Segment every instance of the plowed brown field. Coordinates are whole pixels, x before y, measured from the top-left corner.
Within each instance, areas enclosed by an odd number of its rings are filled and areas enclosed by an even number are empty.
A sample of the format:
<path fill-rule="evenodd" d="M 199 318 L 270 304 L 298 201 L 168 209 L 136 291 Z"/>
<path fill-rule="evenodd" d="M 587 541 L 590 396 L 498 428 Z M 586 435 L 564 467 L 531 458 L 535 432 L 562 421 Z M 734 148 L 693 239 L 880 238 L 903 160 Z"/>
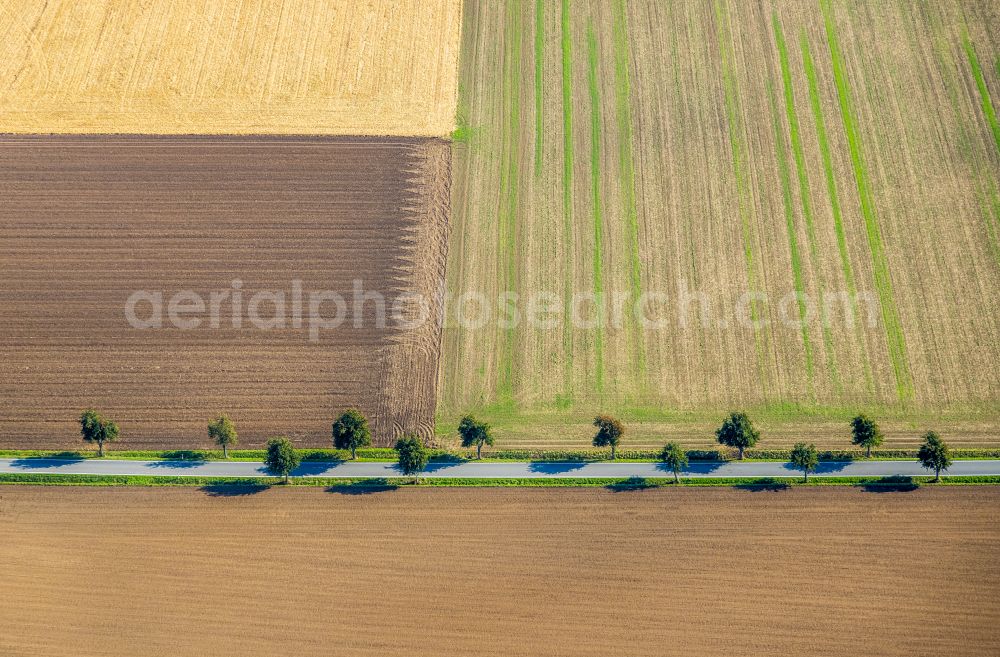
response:
<path fill-rule="evenodd" d="M 248 446 L 276 433 L 285 433 L 304 445 L 328 445 L 331 417 L 345 406 L 356 405 L 372 415 L 382 443 L 403 429 L 432 433 L 440 331 L 436 321 L 405 331 L 392 321 L 391 302 L 405 294 L 423 294 L 432 306 L 443 277 L 447 233 L 449 149 L 444 141 L 420 139 L 7 137 L 0 144 L 0 446 L 56 448 L 79 445 L 77 417 L 85 406 L 100 409 L 119 422 L 131 447 L 190 447 L 207 444 L 205 420 L 223 411 L 232 414 Z M 318 331 L 318 341 L 310 339 L 308 311 L 311 292 L 332 291 L 344 296 L 352 312 L 354 281 L 385 296 L 390 313 L 384 329 L 375 324 L 376 303 L 368 300 L 338 328 Z M 178 328 L 168 319 L 169 299 L 180 291 L 195 291 L 208 304 L 211 292 L 231 293 L 220 306 L 219 328 L 213 328 L 206 310 L 197 329 Z M 136 291 L 163 293 L 163 328 L 134 328 L 126 318 L 126 300 Z M 282 315 L 284 327 L 262 328 L 247 321 L 251 298 L 260 291 L 284 294 L 284 313 L 265 298 L 259 307 L 261 320 Z M 294 280 L 303 287 L 302 327 L 294 326 Z M 234 279 L 242 282 L 242 313 L 234 313 Z M 328 319 L 338 312 L 333 302 L 324 302 L 319 311 Z M 152 317 L 152 303 L 136 307 L 140 319 Z"/>
<path fill-rule="evenodd" d="M 690 489 L 613 493 L 606 490 L 406 489 L 351 497 L 315 489 L 276 489 L 234 498 L 190 489 L 97 489 L 4 487 L 0 489 L 0 620 L 0 653 L 12 657 L 43 655 L 366 655 L 700 655 L 994 655 L 1000 642 L 1000 488 L 951 488 L 879 494 L 849 489 L 796 489 L 780 492 Z"/>

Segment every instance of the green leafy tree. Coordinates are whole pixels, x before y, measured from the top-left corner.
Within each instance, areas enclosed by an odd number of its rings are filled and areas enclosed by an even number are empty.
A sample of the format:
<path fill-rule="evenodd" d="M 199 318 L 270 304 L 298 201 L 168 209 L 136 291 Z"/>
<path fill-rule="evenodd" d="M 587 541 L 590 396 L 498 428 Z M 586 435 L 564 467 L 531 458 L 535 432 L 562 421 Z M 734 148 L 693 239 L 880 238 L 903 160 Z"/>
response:
<path fill-rule="evenodd" d="M 279 436 L 269 440 L 264 462 L 266 468 L 271 475 L 284 477 L 284 483 L 288 483 L 290 473 L 301 463 L 301 458 L 287 437 Z"/>
<path fill-rule="evenodd" d="M 429 452 L 419 436 L 412 434 L 407 434 L 398 440 L 395 446 L 397 452 L 399 469 L 405 476 L 414 475 L 414 482 L 418 481 L 419 474 L 425 469 L 429 460 Z"/>
<path fill-rule="evenodd" d="M 97 443 L 99 450 L 99 457 L 104 457 L 104 442 L 112 442 L 118 439 L 120 435 L 120 431 L 118 426 L 115 422 L 105 419 L 101 414 L 94 410 L 88 409 L 83 412 L 80 418 L 81 430 L 81 434 L 84 440 L 89 443 Z"/>
<path fill-rule="evenodd" d="M 679 473 L 688 466 L 688 457 L 684 449 L 677 442 L 669 442 L 663 448 L 659 457 L 674 474 L 675 483 L 679 483 Z"/>
<path fill-rule="evenodd" d="M 932 431 L 928 431 L 924 436 L 924 442 L 918 452 L 918 459 L 924 468 L 935 470 L 935 482 L 940 481 L 940 472 L 948 469 L 952 463 L 950 449 L 946 443 L 942 440 L 936 432 Z"/>
<path fill-rule="evenodd" d="M 804 472 L 804 481 L 807 482 L 809 473 L 813 471 L 817 468 L 819 461 L 817 449 L 814 444 L 807 444 L 800 442 L 793 447 L 791 454 L 791 461 L 793 465 Z"/>
<path fill-rule="evenodd" d="M 852 436 L 852 444 L 865 448 L 867 457 L 871 457 L 871 450 L 881 445 L 883 441 L 883 436 L 877 424 L 862 413 L 851 420 Z"/>
<path fill-rule="evenodd" d="M 491 446 L 495 443 L 491 432 L 491 428 L 488 423 L 477 421 L 473 416 L 466 416 L 461 419 L 458 429 L 461 439 L 462 446 L 467 448 L 475 445 L 477 452 L 477 459 L 481 459 L 481 450 L 484 444 Z"/>
<path fill-rule="evenodd" d="M 355 409 L 348 409 L 332 424 L 332 433 L 334 446 L 338 449 L 347 449 L 351 451 L 352 459 L 356 459 L 356 452 L 358 448 L 370 446 L 372 442 L 371 433 L 367 419 L 361 412 Z"/>
<path fill-rule="evenodd" d="M 616 459 L 616 449 L 620 442 L 622 436 L 625 432 L 625 427 L 620 421 L 613 417 L 608 415 L 599 415 L 594 418 L 593 424 L 598 430 L 593 439 L 593 446 L 598 447 L 611 447 L 611 460 Z"/>
<path fill-rule="evenodd" d="M 234 424 L 230 418 L 226 415 L 223 415 L 208 424 L 208 437 L 223 448 L 224 458 L 228 458 L 228 447 L 232 445 L 235 446 L 238 442 L 238 435 Z"/>
<path fill-rule="evenodd" d="M 732 412 L 716 432 L 718 443 L 738 449 L 738 457 L 741 461 L 744 456 L 744 449 L 753 447 L 759 441 L 759 433 L 754 427 L 748 416 L 742 412 Z"/>

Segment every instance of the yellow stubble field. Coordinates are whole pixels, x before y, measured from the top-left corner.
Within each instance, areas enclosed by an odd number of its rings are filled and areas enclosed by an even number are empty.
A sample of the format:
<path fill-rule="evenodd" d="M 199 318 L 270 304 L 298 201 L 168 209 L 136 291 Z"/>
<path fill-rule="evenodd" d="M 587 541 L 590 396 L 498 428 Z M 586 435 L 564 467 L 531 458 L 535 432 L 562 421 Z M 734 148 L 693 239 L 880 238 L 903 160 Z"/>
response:
<path fill-rule="evenodd" d="M 457 0 L 185 0 L 166 3 L 137 0 L 22 0 L 0 3 L 0 133 L 321 134 L 444 136 L 453 129 L 461 5 Z"/>

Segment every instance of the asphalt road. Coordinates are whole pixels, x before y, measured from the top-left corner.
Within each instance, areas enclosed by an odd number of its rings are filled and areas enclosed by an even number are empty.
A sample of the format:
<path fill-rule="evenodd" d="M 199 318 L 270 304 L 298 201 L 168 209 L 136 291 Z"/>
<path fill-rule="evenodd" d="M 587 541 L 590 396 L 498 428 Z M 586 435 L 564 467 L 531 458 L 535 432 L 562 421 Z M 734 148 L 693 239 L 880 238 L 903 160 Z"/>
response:
<path fill-rule="evenodd" d="M 28 473 L 226 477 L 268 477 L 261 463 L 240 461 L 140 461 L 136 460 L 19 458 L 15 459 L 0 459 L 0 473 Z M 672 477 L 672 473 L 659 463 L 639 462 L 469 462 L 434 462 L 428 465 L 423 476 L 446 478 L 584 478 Z M 693 462 L 681 476 L 693 478 L 752 477 L 800 477 L 802 473 L 787 462 Z M 844 462 L 823 462 L 811 476 L 844 476 L 857 477 L 916 476 L 933 474 L 914 461 L 848 461 Z M 381 478 L 401 476 L 393 462 L 304 462 L 292 475 L 303 477 Z M 948 476 L 991 475 L 1000 476 L 1000 460 L 958 460 L 944 474 Z"/>

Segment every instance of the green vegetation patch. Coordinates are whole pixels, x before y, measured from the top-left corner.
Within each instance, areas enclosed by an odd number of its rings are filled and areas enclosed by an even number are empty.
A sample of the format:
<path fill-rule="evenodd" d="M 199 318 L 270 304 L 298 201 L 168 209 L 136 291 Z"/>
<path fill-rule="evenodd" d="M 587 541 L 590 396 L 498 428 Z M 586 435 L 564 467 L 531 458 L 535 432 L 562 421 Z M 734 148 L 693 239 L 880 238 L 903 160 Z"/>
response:
<path fill-rule="evenodd" d="M 1000 151 L 1000 126 L 993 106 L 992 99 L 976 54 L 975 49 L 967 33 L 963 38 L 963 44 L 980 97 L 983 113 L 987 120 L 992 132 L 998 151 Z M 1000 66 L 1000 59 L 997 64 Z"/>
<path fill-rule="evenodd" d="M 562 0 L 561 9 L 561 42 L 563 134 L 563 196 L 564 238 L 568 244 L 573 244 L 573 177 L 574 167 L 573 163 L 572 64 L 572 35 L 570 5 L 570 0 Z M 572 404 L 573 358 L 573 335 L 571 322 L 563 322 L 564 372 L 565 392 L 562 398 L 564 404 L 568 406 Z M 565 258 L 568 270 L 564 282 L 564 292 L 565 316 L 570 317 L 572 313 L 572 300 L 573 284 L 572 267 L 573 257 Z"/>
<path fill-rule="evenodd" d="M 771 105 L 773 126 L 775 134 L 775 148 L 783 194 L 783 204 L 785 215 L 791 262 L 799 315 L 801 336 L 804 350 L 806 374 L 810 385 L 812 387 L 814 373 L 812 348 L 806 321 L 807 309 L 805 299 L 805 287 L 801 254 L 800 254 L 794 216 L 793 198 L 790 177 L 790 170 L 785 151 L 785 143 L 777 113 L 773 87 L 768 80 L 768 93 Z"/>
<path fill-rule="evenodd" d="M 536 0 L 535 11 L 534 58 L 535 69 L 534 78 L 535 112 L 534 173 L 537 179 L 542 174 L 543 152 L 544 104 L 543 86 L 544 82 L 544 51 L 545 35 L 544 12 L 545 0 Z"/>
<path fill-rule="evenodd" d="M 598 66 L 599 62 L 596 38 L 592 21 L 588 25 L 587 37 L 588 53 L 588 89 L 591 106 L 591 175 L 593 228 L 594 240 L 593 273 L 593 289 L 598 305 L 602 305 L 603 291 L 603 221 L 601 192 L 602 184 L 600 169 L 601 149 L 601 108 L 598 79 Z M 594 384 L 599 395 L 603 392 L 603 331 L 599 323 L 594 329 L 594 351 L 595 363 Z"/>
<path fill-rule="evenodd" d="M 612 8 L 613 16 L 612 33 L 613 37 L 615 68 L 615 91 L 616 109 L 619 137 L 619 173 L 624 205 L 624 211 L 630 260 L 629 279 L 632 300 L 638 300 L 642 297 L 641 265 L 639 243 L 639 226 L 636 193 L 636 178 L 633 145 L 631 83 L 629 63 L 629 42 L 627 12 L 624 0 L 615 0 Z M 639 377 L 645 379 L 646 373 L 645 346 L 641 327 L 632 313 L 629 318 L 633 334 L 635 365 Z"/>

